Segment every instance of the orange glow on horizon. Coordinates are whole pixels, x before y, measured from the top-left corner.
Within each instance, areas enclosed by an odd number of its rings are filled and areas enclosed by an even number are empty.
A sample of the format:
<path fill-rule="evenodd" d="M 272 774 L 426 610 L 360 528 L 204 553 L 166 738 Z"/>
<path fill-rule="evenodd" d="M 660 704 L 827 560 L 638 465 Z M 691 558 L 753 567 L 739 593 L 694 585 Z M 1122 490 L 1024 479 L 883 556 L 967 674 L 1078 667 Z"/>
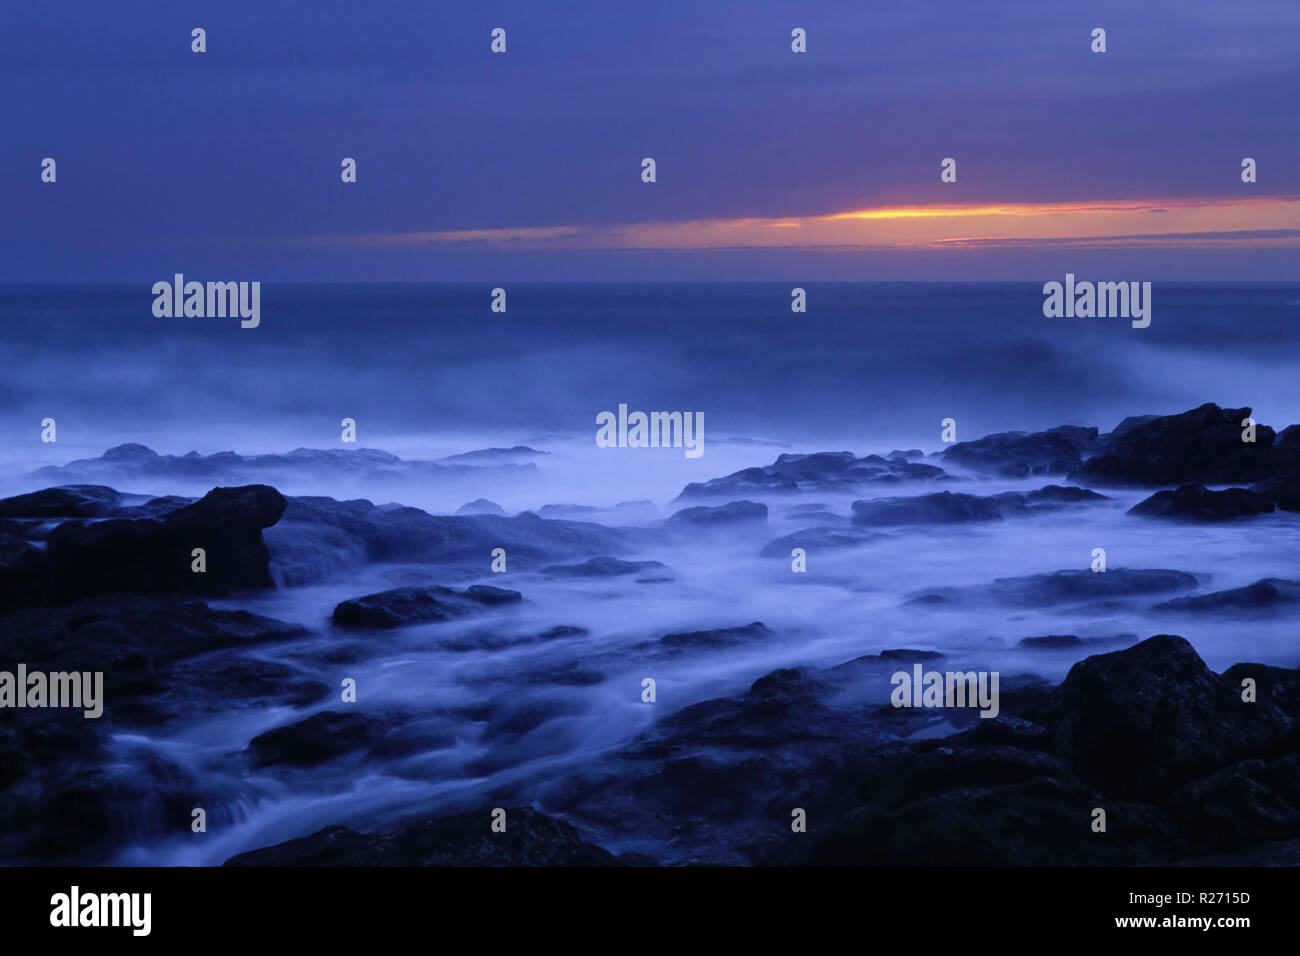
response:
<path fill-rule="evenodd" d="M 803 217 L 788 216 L 631 223 L 611 226 L 560 225 L 470 229 L 329 238 L 317 241 L 381 245 L 484 246 L 554 250 L 788 248 L 864 248 L 903 249 L 986 245 L 1134 243 L 1182 246 L 1231 242 L 1286 246 L 1300 244 L 1300 197 L 1269 197 L 1156 198 L 1026 203 L 949 204 L 881 206 Z"/>

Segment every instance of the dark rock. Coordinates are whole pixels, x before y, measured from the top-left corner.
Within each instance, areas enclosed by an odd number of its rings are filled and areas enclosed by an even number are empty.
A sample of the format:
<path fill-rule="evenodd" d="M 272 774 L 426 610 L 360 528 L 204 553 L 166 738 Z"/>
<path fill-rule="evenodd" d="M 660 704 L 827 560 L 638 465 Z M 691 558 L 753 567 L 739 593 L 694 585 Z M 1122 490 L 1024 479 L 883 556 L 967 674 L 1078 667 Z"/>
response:
<path fill-rule="evenodd" d="M 549 628 L 544 631 L 519 634 L 505 634 L 495 630 L 489 633 L 473 633 L 465 635 L 457 635 L 439 640 L 439 646 L 448 650 L 459 651 L 489 650 L 498 651 L 511 647 L 544 643 L 555 640 L 588 635 L 587 629 L 566 625 L 560 625 Z"/>
<path fill-rule="evenodd" d="M 1056 649 L 1061 648 L 1079 646 L 1083 644 L 1082 639 L 1074 635 L 1047 635 L 1043 636 L 1025 638 L 1018 642 L 1018 646 L 1030 648 Z"/>
<path fill-rule="evenodd" d="M 1257 844 L 1293 838 L 1300 834 L 1300 755 L 1293 753 L 1272 761 L 1252 759 L 1219 770 L 1202 779 L 1186 784 L 1171 795 L 1167 804 L 1169 814 L 1197 853 L 1223 852 Z"/>
<path fill-rule="evenodd" d="M 1115 805 L 1087 786 L 1044 776 L 999 787 L 982 781 L 966 789 L 954 789 L 889 810 L 871 804 L 856 808 L 792 839 L 765 861 L 768 865 L 794 866 L 1028 866 L 1127 865 L 1174 860 L 1186 852 L 1186 845 L 1167 817 L 1155 808 L 1134 804 Z M 1106 840 L 1099 839 L 1086 826 L 1091 807 L 1110 806 Z"/>
<path fill-rule="evenodd" d="M 333 760 L 360 749 L 373 746 L 391 725 L 391 718 L 353 711 L 344 712 L 322 711 L 297 722 L 262 733 L 251 740 L 248 749 L 252 766 L 258 768 L 275 765 L 314 766 Z"/>
<path fill-rule="evenodd" d="M 814 527 L 790 534 L 774 540 L 765 545 L 760 552 L 761 557 L 790 557 L 793 549 L 800 546 L 810 553 L 817 551 L 849 549 L 886 540 L 890 536 L 858 528 Z"/>
<path fill-rule="evenodd" d="M 1241 612 L 1268 610 L 1300 603 L 1300 582 L 1274 578 L 1266 578 L 1244 587 L 1166 601 L 1155 606 L 1157 610 L 1185 611 L 1189 612 L 1231 610 Z"/>
<path fill-rule="evenodd" d="M 1198 583 L 1195 576 L 1182 571 L 1159 569 L 1128 569 L 1114 568 L 1103 572 L 1087 570 L 1063 570 L 1048 574 L 996 579 L 990 585 L 982 587 L 937 589 L 908 600 L 907 604 L 937 604 L 958 606 L 976 604 L 1003 604 L 1022 607 L 1045 607 L 1094 601 L 1114 602 L 1126 598 L 1193 589 Z"/>
<path fill-rule="evenodd" d="M 1007 492 L 994 495 L 989 498 L 998 508 L 1004 517 L 1027 515 L 1043 512 L 1057 511 L 1070 506 L 1108 500 L 1107 497 L 1087 489 L 1071 486 L 1048 485 L 1030 492 Z"/>
<path fill-rule="evenodd" d="M 203 605 L 116 594 L 67 606 L 16 610 L 0 616 L 0 660 L 25 662 L 32 671 L 101 671 L 104 675 L 100 718 L 85 719 L 81 710 L 31 709 L 0 727 L 0 811 L 7 825 L 0 829 L 0 859 L 37 864 L 110 862 L 127 840 L 155 840 L 188 821 L 191 807 L 208 804 L 188 771 L 133 743 L 142 727 L 174 726 L 208 712 L 228 717 L 233 707 L 291 705 L 318 698 L 325 689 L 285 667 L 233 654 L 258 643 L 293 639 L 307 634 L 304 629 L 241 611 L 216 610 Z"/>
<path fill-rule="evenodd" d="M 194 502 L 198 499 L 173 495 L 168 495 L 149 499 L 143 503 L 121 507 L 115 512 L 114 517 L 141 518 L 162 518 Z"/>
<path fill-rule="evenodd" d="M 523 458 L 546 456 L 548 452 L 542 451 L 523 445 L 519 445 L 509 448 L 495 448 L 481 449 L 449 456 L 439 459 L 440 462 L 464 462 L 469 463 L 476 462 L 493 463 L 508 462 Z"/>
<path fill-rule="evenodd" d="M 434 516 L 414 507 L 381 508 L 366 500 L 337 501 L 326 497 L 291 497 L 282 519 L 265 534 L 275 572 L 287 584 L 306 584 L 341 570 L 371 562 L 429 563 L 473 569 L 485 568 L 495 547 L 507 550 L 512 570 L 538 567 L 544 563 L 625 549 L 633 532 L 584 522 L 547 520 L 528 512 L 512 517 L 488 515 L 464 516 Z"/>
<path fill-rule="evenodd" d="M 997 507 L 987 499 L 970 494 L 946 492 L 910 497 L 885 498 L 852 502 L 854 524 L 879 527 L 918 524 L 945 524 L 999 520 L 1003 517 Z"/>
<path fill-rule="evenodd" d="M 1277 476 L 1253 485 L 1251 490 L 1277 505 L 1280 510 L 1295 512 L 1300 510 L 1300 474 L 1291 473 Z"/>
<path fill-rule="evenodd" d="M 432 819 L 388 834 L 363 834 L 338 826 L 326 828 L 310 836 L 238 855 L 226 861 L 226 866 L 344 866 L 355 867 L 382 866 L 625 866 L 608 851 L 585 841 L 574 827 L 530 808 L 513 807 L 506 810 L 506 832 L 493 833 L 488 811 Z"/>
<path fill-rule="evenodd" d="M 268 569 L 270 557 L 260 532 L 277 521 L 285 508 L 285 500 L 274 488 L 260 485 L 237 488 L 215 488 L 200 500 L 157 519 L 109 519 L 84 523 L 70 520 L 53 530 L 46 541 L 51 599 L 60 604 L 86 596 L 115 593 L 221 596 L 236 590 L 271 587 L 273 583 Z M 206 573 L 191 571 L 194 548 L 206 551 Z"/>
<path fill-rule="evenodd" d="M 1061 426 L 1043 432 L 1029 433 L 1016 431 L 989 435 L 974 441 L 957 443 L 944 450 L 942 456 L 945 465 L 961 467 L 986 476 L 1021 478 L 1033 475 L 1067 474 L 1079 468 L 1087 454 L 1093 449 L 1099 431 L 1095 427 Z"/>
<path fill-rule="evenodd" d="M 760 622 L 754 622 L 742 627 L 723 628 L 692 632 L 668 634 L 659 639 L 659 644 L 673 648 L 714 649 L 747 644 L 768 639 L 773 636 L 773 632 Z"/>
<path fill-rule="evenodd" d="M 1274 504 L 1264 496 L 1243 488 L 1232 488 L 1221 491 L 1209 491 L 1201 484 L 1188 483 L 1172 491 L 1166 490 L 1158 492 L 1131 508 L 1127 513 L 1131 515 L 1162 518 L 1183 518 L 1204 521 L 1217 521 L 1274 512 Z"/>
<path fill-rule="evenodd" d="M 727 476 L 700 483 L 691 483 L 684 488 L 679 499 L 719 496 L 742 498 L 753 495 L 815 491 L 846 492 L 866 484 L 891 483 L 907 480 L 931 480 L 945 477 L 944 469 L 931 465 L 886 459 L 874 454 L 859 458 L 848 452 L 824 452 L 811 454 L 782 454 L 772 465 L 745 469 Z"/>
<path fill-rule="evenodd" d="M 1255 443 L 1242 442 L 1242 421 L 1251 415 L 1251 408 L 1223 409 L 1211 402 L 1178 415 L 1161 416 L 1104 437 L 1105 452 L 1090 459 L 1072 473 L 1071 478 L 1090 483 L 1136 486 L 1173 485 L 1192 482 L 1212 484 L 1258 481 L 1270 476 L 1270 450 L 1276 436 L 1269 426 L 1257 425 Z"/>
<path fill-rule="evenodd" d="M 690 507 L 677 512 L 667 519 L 668 525 L 712 526 L 751 522 L 763 522 L 767 520 L 768 510 L 765 504 L 741 500 L 716 507 L 702 506 Z"/>
<path fill-rule="evenodd" d="M 1229 764 L 1256 757 L 1267 758 L 1284 752 L 1295 744 L 1295 721 L 1272 701 L 1242 702 L 1238 689 L 1209 670 L 1190 644 L 1180 637 L 1163 635 L 1148 639 L 1128 649 L 1090 657 L 1073 665 L 1065 680 L 1042 706 L 1025 715 L 1048 728 L 1051 752 L 1058 754 L 1084 781 L 1119 799 L 1160 802 L 1181 786 Z"/>
<path fill-rule="evenodd" d="M 185 482 L 207 484 L 217 480 L 288 485 L 313 480 L 358 481 L 369 485 L 401 485 L 415 480 L 432 481 L 473 478 L 482 474 L 483 467 L 490 467 L 503 477 L 536 475 L 538 467 L 531 463 L 518 464 L 508 459 L 531 456 L 525 451 L 488 449 L 479 457 L 474 453 L 441 462 L 407 461 L 386 452 L 368 448 L 296 449 L 285 454 L 243 455 L 228 451 L 211 454 L 160 455 L 140 444 L 127 444 L 108 450 L 101 458 L 77 460 L 62 466 L 48 466 L 37 470 L 33 476 L 49 480 L 126 484 L 147 481 Z"/>
<path fill-rule="evenodd" d="M 1083 488 L 1048 485 L 1042 488 L 1027 492 L 1006 492 L 984 497 L 963 493 L 946 492 L 912 497 L 886 498 L 854 502 L 854 523 L 880 526 L 911 524 L 943 524 L 995 520 L 1011 517 L 1025 517 L 1101 500 L 1107 500 L 1104 496 Z"/>
<path fill-rule="evenodd" d="M 519 592 L 479 585 L 474 585 L 462 592 L 441 586 L 396 588 L 341 602 L 335 607 L 332 618 L 335 624 L 351 628 L 395 628 L 413 624 L 446 621 L 478 613 L 487 607 L 520 602 L 523 598 Z"/>
<path fill-rule="evenodd" d="M 1122 434 L 1142 425 L 1155 421 L 1161 417 L 1157 415 L 1139 415 L 1137 416 L 1129 416 L 1123 419 L 1112 431 L 1107 437 L 1118 435 Z"/>
<path fill-rule="evenodd" d="M 69 485 L 49 488 L 0 500 L 0 518 L 82 518 L 105 517 L 116 511 L 122 505 L 122 496 L 112 488 L 96 485 Z"/>
<path fill-rule="evenodd" d="M 45 551 L 11 534 L 0 534 L 0 606 L 38 604 L 42 602 L 47 570 Z"/>
<path fill-rule="evenodd" d="M 562 565 L 543 568 L 542 573 L 552 577 L 599 578 L 620 576 L 637 573 L 648 570 L 666 569 L 666 565 L 657 561 L 625 561 L 609 556 L 599 556 L 575 565 Z"/>
<path fill-rule="evenodd" d="M 0 659 L 25 661 L 31 669 L 61 670 L 74 660 L 80 670 L 99 671 L 112 675 L 114 699 L 125 706 L 133 697 L 160 687 L 168 666 L 184 658 L 216 650 L 293 639 L 308 634 L 305 628 L 243 611 L 219 610 L 197 602 L 179 603 L 158 599 L 115 595 L 55 608 L 18 609 L 0 617 Z"/>

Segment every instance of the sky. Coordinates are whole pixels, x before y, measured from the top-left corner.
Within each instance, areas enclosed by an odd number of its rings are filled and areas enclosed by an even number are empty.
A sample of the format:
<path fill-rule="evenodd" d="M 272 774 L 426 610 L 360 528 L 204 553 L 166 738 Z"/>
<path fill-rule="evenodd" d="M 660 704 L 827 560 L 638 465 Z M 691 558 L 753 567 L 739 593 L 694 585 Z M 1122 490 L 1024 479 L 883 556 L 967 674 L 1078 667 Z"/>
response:
<path fill-rule="evenodd" d="M 165 278 L 326 281 L 1059 279 L 1066 271 L 1120 279 L 1300 280 L 1300 5 L 1292 0 L 1123 0 L 847 2 L 557 0 L 213 2 L 71 0 L 0 7 L 0 281 L 149 281 Z M 1256 159 L 1257 183 L 1241 182 L 1242 158 Z M 940 182 L 940 162 L 956 159 L 957 182 Z M 357 182 L 340 181 L 343 158 L 357 160 Z M 491 30 L 506 30 L 506 53 L 491 52 Z M 793 28 L 806 30 L 807 53 L 791 51 Z M 206 30 L 207 52 L 191 52 L 193 28 Z M 41 182 L 43 158 L 56 159 L 57 181 Z M 1092 30 L 1106 29 L 1106 53 L 1092 53 Z M 656 182 L 642 182 L 643 158 L 656 160 Z"/>

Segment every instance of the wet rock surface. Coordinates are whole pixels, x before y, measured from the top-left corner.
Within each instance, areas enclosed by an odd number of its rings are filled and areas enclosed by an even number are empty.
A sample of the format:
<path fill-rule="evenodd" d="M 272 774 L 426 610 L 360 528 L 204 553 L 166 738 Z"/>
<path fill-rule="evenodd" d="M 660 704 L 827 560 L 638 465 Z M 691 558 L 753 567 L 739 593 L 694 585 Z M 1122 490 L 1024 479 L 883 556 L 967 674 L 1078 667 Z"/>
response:
<path fill-rule="evenodd" d="M 933 480 L 946 477 L 943 469 L 934 465 L 907 461 L 901 458 L 887 459 L 877 455 L 858 457 L 849 452 L 825 452 L 812 454 L 782 454 L 772 465 L 745 469 L 724 477 L 687 485 L 677 500 L 726 495 L 737 499 L 760 493 L 773 494 L 815 491 L 851 491 L 863 485 L 878 483 L 891 483 L 906 480 Z"/>
<path fill-rule="evenodd" d="M 1185 484 L 1174 490 L 1160 491 L 1130 509 L 1127 514 L 1145 517 L 1207 521 L 1220 521 L 1247 516 L 1271 513 L 1275 510 L 1274 504 L 1266 497 L 1244 488 L 1232 488 L 1213 492 L 1198 484 Z"/>
<path fill-rule="evenodd" d="M 522 599 L 520 592 L 476 584 L 462 591 L 440 586 L 397 588 L 341 602 L 334 609 L 332 620 L 337 625 L 349 628 L 392 628 L 421 623 L 445 621 L 480 613 L 488 608 L 510 604 L 518 604 Z"/>

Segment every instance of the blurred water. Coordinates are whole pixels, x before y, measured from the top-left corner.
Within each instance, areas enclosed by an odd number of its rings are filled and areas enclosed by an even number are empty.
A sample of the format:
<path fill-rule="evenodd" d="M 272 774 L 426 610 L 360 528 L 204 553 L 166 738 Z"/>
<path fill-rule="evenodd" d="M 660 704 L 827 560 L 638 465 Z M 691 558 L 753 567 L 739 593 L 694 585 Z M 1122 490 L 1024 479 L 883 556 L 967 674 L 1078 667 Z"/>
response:
<path fill-rule="evenodd" d="M 524 442 L 549 453 L 523 481 L 489 469 L 447 482 L 386 483 L 381 493 L 324 475 L 303 474 L 279 484 L 284 493 L 371 497 L 448 513 L 471 498 L 489 497 L 512 513 L 553 503 L 606 506 L 646 498 L 666 518 L 684 484 L 771 462 L 781 451 L 939 449 L 939 420 L 956 418 L 959 438 L 1068 423 L 1110 428 L 1126 415 L 1178 412 L 1205 402 L 1254 406 L 1257 419 L 1279 427 L 1300 419 L 1294 326 L 1300 286 L 1156 286 L 1152 327 L 1136 331 L 1120 320 L 1045 320 L 1035 285 L 810 285 L 808 315 L 791 315 L 784 286 L 523 286 L 509 290 L 509 312 L 492 315 L 486 288 L 451 286 L 266 286 L 261 328 L 242 331 L 237 321 L 153 318 L 147 288 L 0 287 L 6 375 L 0 385 L 0 484 L 6 493 L 32 490 L 31 467 L 98 455 L 118 442 L 137 441 L 164 453 L 271 452 L 339 446 L 339 419 L 356 418 L 360 444 L 420 459 Z M 852 550 L 809 553 L 807 574 L 791 574 L 789 559 L 758 557 L 767 541 L 812 526 L 847 522 L 853 498 L 936 491 L 920 483 L 855 494 L 771 498 L 768 524 L 678 538 L 647 534 L 636 558 L 663 561 L 672 580 L 552 580 L 535 573 L 485 574 L 481 582 L 520 589 L 528 603 L 469 621 L 358 635 L 333 631 L 328 616 L 339 600 L 413 581 L 445 584 L 434 567 L 374 566 L 309 585 L 212 602 L 310 626 L 312 637 L 238 653 L 282 662 L 337 689 L 341 675 L 357 679 L 361 702 L 411 710 L 447 736 L 447 744 L 384 760 L 251 772 L 240 753 L 254 735 L 310 714 L 285 708 L 240 709 L 114 740 L 123 761 L 158 753 L 201 778 L 222 824 L 203 842 L 147 834 L 122 851 L 122 863 L 216 864 L 237 852 L 344 823 L 368 831 L 410 815 L 450 811 L 511 780 L 531 782 L 572 772 L 688 703 L 742 690 L 757 677 L 783 665 L 827 666 L 892 647 L 942 650 L 956 667 L 1061 678 L 1076 659 L 1164 631 L 1185 635 L 1216 670 L 1243 659 L 1296 667 L 1300 654 L 1293 620 L 1174 615 L 1152 610 L 1160 595 L 1100 614 L 1082 607 L 940 609 L 902 605 L 908 597 L 932 587 L 981 586 L 996 578 L 1089 567 L 1093 548 L 1105 547 L 1109 567 L 1185 569 L 1215 591 L 1272 576 L 1296 578 L 1297 514 L 1194 528 L 1126 517 L 1143 493 L 1119 492 L 1088 509 L 956 528 L 890 530 L 882 540 Z M 705 412 L 705 455 L 688 460 L 679 449 L 598 449 L 594 416 L 623 402 L 633 409 Z M 762 620 L 775 637 L 724 651 L 668 655 L 634 646 L 672 632 L 743 625 Z M 1107 647 L 1026 652 L 1017 641 L 1044 634 L 1130 635 Z M 527 636 L 560 624 L 585 632 L 547 642 L 466 650 L 474 635 Z M 966 481 L 959 490 L 983 494 L 1042 486 L 1043 481 Z M 207 483 L 153 481 L 130 492 L 202 494 Z M 577 666 L 605 678 L 585 685 L 546 678 Z M 885 681 L 857 689 L 862 702 L 885 703 L 891 687 Z M 790 505 L 826 503 L 829 517 L 790 517 Z M 333 652 L 350 641 L 366 645 L 356 662 L 340 664 Z M 58 419 L 58 444 L 39 443 L 40 420 Z M 658 681 L 658 704 L 640 703 L 640 680 Z"/>

